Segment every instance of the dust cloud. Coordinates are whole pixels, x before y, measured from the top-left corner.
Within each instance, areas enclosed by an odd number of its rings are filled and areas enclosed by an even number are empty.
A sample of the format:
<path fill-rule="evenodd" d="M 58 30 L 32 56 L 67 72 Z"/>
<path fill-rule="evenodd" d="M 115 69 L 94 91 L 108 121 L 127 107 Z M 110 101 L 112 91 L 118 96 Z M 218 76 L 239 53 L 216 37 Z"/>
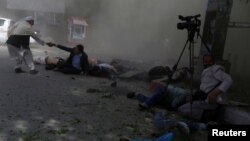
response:
<path fill-rule="evenodd" d="M 191 0 L 187 3 L 182 0 L 126 0 L 100 0 L 100 6 L 97 13 L 92 17 L 91 17 L 88 29 L 88 49 L 93 50 L 101 54 L 105 54 L 110 56 L 145 62 L 164 63 L 171 63 L 176 62 L 187 39 L 187 34 L 186 30 L 177 30 L 177 22 L 183 22 L 178 19 L 178 15 L 188 16 L 192 15 L 201 14 L 201 19 L 203 24 L 207 4 L 206 1 L 195 0 Z M 188 60 L 188 48 L 186 48 L 182 60 Z M 197 53 L 199 50 L 200 43 L 196 43 L 195 48 Z"/>
<path fill-rule="evenodd" d="M 130 60 L 137 61 L 159 63 L 174 63 L 176 62 L 187 39 L 187 34 L 186 30 L 177 30 L 177 22 L 183 22 L 178 19 L 178 15 L 189 16 L 201 14 L 202 26 L 204 20 L 207 2 L 208 1 L 194 0 L 190 0 L 186 2 L 182 0 L 100 0 L 75 0 L 73 1 L 65 0 L 65 12 L 63 17 L 66 22 L 68 16 L 83 16 L 86 18 L 89 25 L 87 31 L 86 48 L 88 52 L 93 52 L 97 55 L 128 59 Z M 52 34 L 61 33 L 56 35 L 59 36 L 67 32 L 67 25 L 65 24 L 59 27 L 55 27 L 49 28 L 40 22 L 40 29 L 42 33 L 46 31 Z M 22 11 L 19 13 L 9 10 L 6 14 L 16 19 L 32 14 L 32 11 L 26 12 Z M 187 47 L 181 60 L 188 62 L 188 48 Z M 199 40 L 195 45 L 196 54 L 198 55 L 200 45 L 201 45 Z M 6 0 L 0 2 L 2 6 L 6 6 Z M 49 5 L 55 5 L 54 0 Z"/>

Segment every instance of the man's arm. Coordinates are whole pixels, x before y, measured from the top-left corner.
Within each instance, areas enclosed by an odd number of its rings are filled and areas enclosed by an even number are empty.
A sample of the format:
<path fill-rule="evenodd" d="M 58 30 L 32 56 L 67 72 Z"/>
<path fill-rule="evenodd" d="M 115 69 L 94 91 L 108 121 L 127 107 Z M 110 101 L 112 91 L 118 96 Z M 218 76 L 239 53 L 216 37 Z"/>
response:
<path fill-rule="evenodd" d="M 38 36 L 31 27 L 27 27 L 26 30 L 27 34 L 31 36 L 36 42 L 43 46 L 44 46 L 45 42 L 39 37 Z"/>
<path fill-rule="evenodd" d="M 221 84 L 211 92 L 208 95 L 208 102 L 211 103 L 215 103 L 217 101 L 217 97 L 222 93 L 226 92 L 231 86 L 233 82 L 233 81 L 230 75 L 226 73 L 225 73 L 223 69 L 217 69 L 214 73 L 215 78 L 221 82 Z"/>
<path fill-rule="evenodd" d="M 225 70 L 219 69 L 214 73 L 215 78 L 219 80 L 221 83 L 218 87 L 219 90 L 223 92 L 226 92 L 231 86 L 233 82 L 233 81 L 230 75 L 225 72 L 223 71 Z"/>
<path fill-rule="evenodd" d="M 209 103 L 216 103 L 217 101 L 218 96 L 223 92 L 217 87 L 218 88 L 216 88 L 211 92 L 209 93 L 207 99 Z"/>
<path fill-rule="evenodd" d="M 50 47 L 55 46 L 56 47 L 63 50 L 68 52 L 72 52 L 72 48 L 71 48 L 61 45 L 50 42 L 47 42 L 49 43 L 45 43 Z"/>
<path fill-rule="evenodd" d="M 63 50 L 68 52 L 72 52 L 72 48 L 61 45 L 56 45 L 56 47 Z"/>
<path fill-rule="evenodd" d="M 45 42 L 41 39 L 35 34 L 35 33 L 30 36 L 38 43 L 43 46 L 44 46 Z"/>

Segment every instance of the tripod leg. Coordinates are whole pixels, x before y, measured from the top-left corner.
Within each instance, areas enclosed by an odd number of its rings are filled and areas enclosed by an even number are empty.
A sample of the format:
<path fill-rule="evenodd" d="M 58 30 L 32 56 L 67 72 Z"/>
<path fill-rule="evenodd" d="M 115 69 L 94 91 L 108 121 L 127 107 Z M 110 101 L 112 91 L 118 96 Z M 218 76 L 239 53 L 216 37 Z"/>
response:
<path fill-rule="evenodd" d="M 176 71 L 181 58 L 187 45 L 189 41 L 190 40 L 187 40 L 182 50 L 177 62 L 174 66 L 173 69 L 173 71 Z"/>
<path fill-rule="evenodd" d="M 193 81 L 194 66 L 194 42 L 190 42 L 190 65 L 191 75 L 190 90 L 190 100 L 191 98 L 190 103 L 190 114 L 192 117 L 192 107 L 193 99 L 192 101 L 193 91 L 193 83 L 194 79 Z"/>

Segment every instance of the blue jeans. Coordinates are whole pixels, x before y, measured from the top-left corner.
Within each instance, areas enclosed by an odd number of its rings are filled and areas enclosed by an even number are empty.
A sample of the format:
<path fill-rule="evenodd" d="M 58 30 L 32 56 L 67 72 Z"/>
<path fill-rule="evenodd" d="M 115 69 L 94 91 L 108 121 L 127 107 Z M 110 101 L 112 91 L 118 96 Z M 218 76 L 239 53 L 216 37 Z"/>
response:
<path fill-rule="evenodd" d="M 138 94 L 136 97 L 139 101 L 145 104 L 145 106 L 149 107 L 157 105 L 160 105 L 164 107 L 171 108 L 176 108 L 186 102 L 186 97 L 188 94 L 188 92 L 184 89 L 177 87 L 176 87 L 172 85 L 168 85 L 168 87 L 160 85 L 156 87 L 156 92 L 150 97 L 145 96 L 142 94 Z"/>
<path fill-rule="evenodd" d="M 158 129 L 163 130 L 165 127 L 170 126 L 168 127 L 174 126 L 178 126 L 178 123 L 183 123 L 188 128 L 190 132 L 203 131 L 207 130 L 207 124 L 206 124 L 199 122 L 185 121 L 169 120 L 165 119 L 165 114 L 162 112 L 157 112 L 154 116 L 153 122 L 155 127 Z"/>
<path fill-rule="evenodd" d="M 163 86 L 159 86 L 161 85 L 157 86 L 155 94 L 152 95 L 154 96 L 148 97 L 142 94 L 138 94 L 136 95 L 136 99 L 141 102 L 147 104 L 145 105 L 149 107 L 154 106 L 160 103 L 163 99 L 166 92 L 166 88 Z"/>
<path fill-rule="evenodd" d="M 133 139 L 132 141 L 173 141 L 173 136 L 174 138 L 173 134 L 174 136 L 173 132 L 168 132 L 159 137 L 154 139 L 139 139 L 141 138 L 137 139 Z"/>

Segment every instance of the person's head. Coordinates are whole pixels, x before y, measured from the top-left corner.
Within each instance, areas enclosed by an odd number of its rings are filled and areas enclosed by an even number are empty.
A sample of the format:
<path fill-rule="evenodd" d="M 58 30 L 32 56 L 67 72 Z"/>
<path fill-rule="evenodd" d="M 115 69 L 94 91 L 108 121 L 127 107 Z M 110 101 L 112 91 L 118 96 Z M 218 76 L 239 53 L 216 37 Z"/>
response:
<path fill-rule="evenodd" d="M 79 54 L 83 53 L 84 49 L 84 46 L 80 44 L 79 44 L 75 47 L 74 48 L 74 52 L 75 54 Z"/>
<path fill-rule="evenodd" d="M 211 54 L 205 54 L 203 57 L 203 63 L 204 69 L 209 67 L 215 64 L 214 56 Z"/>
<path fill-rule="evenodd" d="M 34 18 L 31 16 L 27 16 L 26 18 L 25 16 L 25 21 L 27 21 L 32 27 L 34 24 Z"/>

